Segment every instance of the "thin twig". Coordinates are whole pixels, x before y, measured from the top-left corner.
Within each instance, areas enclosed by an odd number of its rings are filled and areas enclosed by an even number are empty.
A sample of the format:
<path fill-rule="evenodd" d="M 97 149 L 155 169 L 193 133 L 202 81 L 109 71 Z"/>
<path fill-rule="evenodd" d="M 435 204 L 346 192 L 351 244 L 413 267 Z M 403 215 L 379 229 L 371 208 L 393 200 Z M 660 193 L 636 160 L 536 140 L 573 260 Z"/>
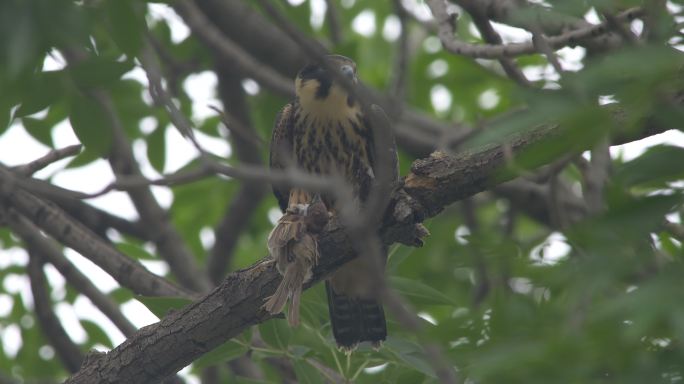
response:
<path fill-rule="evenodd" d="M 540 27 L 535 25 L 532 31 L 533 35 L 532 42 L 537 51 L 545 55 L 548 61 L 552 66 L 560 77 L 562 75 L 563 69 L 558 58 L 549 43 L 547 38 L 543 34 Z"/>
<path fill-rule="evenodd" d="M 167 175 L 154 179 L 149 179 L 141 175 L 133 176 L 121 176 L 97 192 L 87 193 L 73 191 L 73 197 L 81 199 L 93 199 L 104 195 L 112 191 L 130 191 L 141 187 L 158 186 L 171 186 L 184 184 L 194 182 L 206 178 L 215 174 L 210 168 L 205 167 L 201 167 L 197 169 L 187 170 L 182 170 L 172 174 Z"/>
<path fill-rule="evenodd" d="M 120 177 L 97 192 L 89 193 L 73 192 L 73 196 L 83 199 L 89 199 L 101 196 L 112 191 L 128 191 L 153 185 L 160 186 L 170 186 L 193 182 L 214 175 L 221 175 L 245 181 L 254 181 L 269 182 L 277 186 L 287 185 L 297 186 L 318 192 L 335 192 L 331 183 L 338 179 L 331 177 L 311 174 L 295 167 L 289 167 L 283 170 L 270 169 L 260 166 L 245 164 L 238 166 L 230 166 L 213 161 L 191 170 L 183 170 L 154 179 L 149 179 L 141 175 Z"/>
<path fill-rule="evenodd" d="M 17 166 L 13 168 L 16 173 L 23 176 L 30 176 L 49 165 L 65 158 L 77 155 L 82 149 L 82 144 L 77 144 L 61 148 L 52 150 L 42 157 L 32 161 L 26 164 Z"/>
<path fill-rule="evenodd" d="M 221 118 L 221 120 L 228 131 L 235 136 L 253 145 L 258 148 L 263 148 L 265 143 L 263 139 L 252 129 L 244 124 L 229 112 L 225 110 L 222 110 L 216 106 L 210 105 L 209 108 L 215 111 Z"/>
<path fill-rule="evenodd" d="M 453 53 L 475 58 L 498 59 L 504 57 L 512 57 L 529 54 L 538 53 L 538 47 L 532 42 L 495 45 L 485 44 L 471 44 L 460 41 L 454 38 L 454 29 L 452 23 L 452 16 L 448 13 L 445 0 L 426 0 L 426 1 L 438 23 L 439 37 L 446 50 Z M 590 26 L 586 28 L 573 30 L 559 35 L 547 38 L 548 45 L 553 49 L 557 49 L 583 39 L 604 34 L 611 30 L 607 22 Z M 615 16 L 620 22 L 627 22 L 645 14 L 642 8 L 631 8 Z"/>
<path fill-rule="evenodd" d="M 485 41 L 490 44 L 499 45 L 503 43 L 500 35 L 493 27 L 490 22 L 486 17 L 476 10 L 468 10 L 476 27 L 477 27 Z M 518 84 L 525 87 L 529 87 L 532 85 L 519 67 L 518 67 L 513 59 L 509 57 L 503 57 L 498 60 L 506 74 Z"/>

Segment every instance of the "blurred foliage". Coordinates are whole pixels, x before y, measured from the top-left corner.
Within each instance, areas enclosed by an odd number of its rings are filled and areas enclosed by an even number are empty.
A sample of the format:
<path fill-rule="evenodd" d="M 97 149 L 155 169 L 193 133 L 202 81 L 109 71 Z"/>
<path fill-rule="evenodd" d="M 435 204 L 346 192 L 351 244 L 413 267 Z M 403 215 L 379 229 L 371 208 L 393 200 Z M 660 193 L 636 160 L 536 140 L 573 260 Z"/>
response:
<path fill-rule="evenodd" d="M 324 290 L 320 285 L 303 293 L 302 326 L 291 330 L 281 318 L 256 326 L 193 363 L 191 373 L 199 375 L 204 367 L 218 364 L 222 382 L 256 382 L 233 375 L 223 362 L 247 355 L 266 375 L 264 382 L 282 382 L 282 372 L 271 363 L 275 357 L 289 360 L 300 383 L 319 383 L 340 376 L 358 383 L 417 383 L 437 380 L 420 344 L 436 342 L 461 378 L 471 383 L 609 383 L 682 382 L 684 369 L 684 252 L 681 241 L 662 228 L 664 217 L 680 223 L 684 169 L 684 148 L 660 144 L 627 161 L 617 158 L 605 194 L 606 211 L 560 232 L 528 217 L 502 199 L 485 193 L 472 201 L 477 228 L 467 228 L 463 213 L 453 206 L 426 223 L 432 234 L 422 249 L 393 245 L 388 262 L 389 282 L 425 320 L 422 334 L 412 334 L 390 317 L 388 340 L 378 352 L 364 345 L 349 357 L 334 348 Z M 189 75 L 213 69 L 212 54 L 191 35 L 174 41 L 169 24 L 148 8 L 167 9 L 165 5 L 125 0 L 80 1 L 64 0 L 3 0 L 0 9 L 0 135 L 10 127 L 22 129 L 45 146 L 54 147 L 56 126 L 67 122 L 86 150 L 66 165 L 70 168 L 82 168 L 105 156 L 111 144 L 110 117 L 89 91 L 98 90 L 109 94 L 130 140 L 145 147 L 140 158 L 161 174 L 174 154 L 167 152 L 166 137 L 173 128 L 164 110 L 152 104 L 136 60 L 148 31 L 166 56 L 163 63 L 168 85 L 180 107 L 202 133 L 218 139 L 226 136 L 217 116 L 192 116 L 192 100 L 185 87 Z M 682 53 L 667 46 L 673 18 L 663 15 L 650 41 L 611 52 L 586 54 L 579 71 L 564 73 L 559 80 L 547 77 L 534 79 L 536 88 L 522 89 L 502 74 L 494 61 L 477 61 L 443 52 L 437 39 L 410 19 L 405 26 L 411 51 L 406 82 L 406 103 L 446 121 L 470 123 L 484 129 L 464 145 L 470 150 L 497 143 L 554 120 L 562 125 L 559 133 L 521 156 L 516 165 L 530 170 L 568 153 L 585 151 L 608 134 L 637 131 L 648 118 L 681 130 L 682 110 L 665 102 L 666 96 L 682 89 Z M 398 43 L 384 31 L 399 22 L 390 1 L 349 0 L 334 4 L 340 23 L 342 40 L 335 46 L 323 14 L 312 12 L 311 1 L 281 7 L 289 19 L 303 31 L 325 42 L 333 51 L 356 59 L 361 80 L 382 90 L 392 87 Z M 26 258 L 15 255 L 20 244 L 6 229 L 0 229 L 0 242 L 11 257 L 0 256 L 0 308 L 8 310 L 0 314 L 0 371 L 24 380 L 62 379 L 67 375 L 39 327 L 33 312 L 25 270 Z M 174 188 L 169 216 L 202 264 L 209 250 L 200 232 L 214 229 L 238 188 L 236 180 L 213 178 Z M 234 269 L 249 265 L 266 254 L 265 241 L 272 225 L 267 215 L 277 206 L 271 196 L 258 207 L 235 248 Z M 260 138 L 269 138 L 274 117 L 285 101 L 263 89 L 248 98 L 253 124 Z M 608 11 L 641 4 L 637 1 L 551 1 L 545 2 L 558 12 L 582 17 L 593 7 Z M 83 350 L 114 347 L 109 324 L 79 319 L 86 339 L 78 342 Z M 119 304 L 137 299 L 159 316 L 188 303 L 180 299 L 136 298 L 127 289 L 117 288 L 109 294 Z M 153 248 L 134 239 L 112 236 L 119 250 L 140 261 L 158 260 Z M 609 112 L 597 105 L 598 98 L 609 96 L 630 112 L 623 124 L 614 124 Z M 549 68 L 543 55 L 529 55 L 514 60 L 528 74 Z M 91 58 L 65 68 L 64 53 L 74 46 L 86 47 Z M 68 286 L 51 294 L 55 306 L 72 305 L 80 295 Z M 465 13 L 458 21 L 458 32 L 465 41 L 482 42 Z M 373 20 L 374 30 L 361 33 L 351 28 L 362 13 Z M 573 165 L 560 175 L 579 186 L 582 173 Z M 403 175 L 413 158 L 401 152 Z M 528 111 L 487 120 L 526 106 Z M 151 118 L 151 128 L 141 128 L 145 118 Z"/>

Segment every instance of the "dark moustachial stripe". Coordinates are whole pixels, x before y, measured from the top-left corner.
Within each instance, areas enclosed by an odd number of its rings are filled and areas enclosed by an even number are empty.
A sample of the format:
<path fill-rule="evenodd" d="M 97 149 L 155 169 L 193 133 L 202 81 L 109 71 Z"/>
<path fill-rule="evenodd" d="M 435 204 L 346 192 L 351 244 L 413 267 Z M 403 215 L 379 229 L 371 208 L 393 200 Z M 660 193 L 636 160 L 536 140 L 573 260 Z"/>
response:
<path fill-rule="evenodd" d="M 332 84 L 332 82 L 330 78 L 326 76 L 325 76 L 318 78 L 319 83 L 320 83 L 318 88 L 317 89 L 315 96 L 316 99 L 324 99 L 328 97 Z"/>
<path fill-rule="evenodd" d="M 350 95 L 347 98 L 347 106 L 351 108 L 352 107 L 353 107 L 355 102 L 354 98 Z"/>

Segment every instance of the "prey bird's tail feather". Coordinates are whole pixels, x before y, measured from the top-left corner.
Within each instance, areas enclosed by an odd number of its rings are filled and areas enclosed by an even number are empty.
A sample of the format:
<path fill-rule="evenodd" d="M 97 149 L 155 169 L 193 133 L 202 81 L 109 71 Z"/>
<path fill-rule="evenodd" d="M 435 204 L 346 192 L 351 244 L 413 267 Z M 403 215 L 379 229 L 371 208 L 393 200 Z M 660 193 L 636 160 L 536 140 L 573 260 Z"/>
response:
<path fill-rule="evenodd" d="M 344 295 L 335 292 L 330 282 L 326 281 L 326 288 L 328 299 L 328 305 L 332 328 L 335 339 L 339 347 L 347 352 L 351 352 L 361 342 L 367 341 L 371 342 L 374 347 L 379 347 L 381 342 L 385 340 L 387 333 L 384 309 L 377 299 L 368 299 Z"/>

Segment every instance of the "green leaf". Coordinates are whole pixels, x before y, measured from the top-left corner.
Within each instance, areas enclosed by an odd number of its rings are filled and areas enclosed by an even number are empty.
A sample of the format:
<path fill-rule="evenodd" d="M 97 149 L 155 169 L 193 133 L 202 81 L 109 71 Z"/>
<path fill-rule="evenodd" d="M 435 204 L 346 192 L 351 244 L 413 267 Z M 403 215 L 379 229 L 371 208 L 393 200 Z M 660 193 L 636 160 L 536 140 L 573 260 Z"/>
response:
<path fill-rule="evenodd" d="M 318 370 L 302 359 L 294 359 L 293 364 L 298 383 L 311 384 L 315 384 L 325 382 Z"/>
<path fill-rule="evenodd" d="M 107 15 L 109 19 L 112 33 L 111 36 L 119 47 L 130 57 L 134 57 L 140 49 L 142 45 L 143 27 L 141 18 L 135 8 L 136 4 L 130 0 L 107 0 L 106 5 Z"/>
<path fill-rule="evenodd" d="M 66 168 L 77 168 L 83 166 L 92 162 L 96 160 L 102 156 L 93 150 L 86 147 L 81 153 L 68 162 Z"/>
<path fill-rule="evenodd" d="M 132 61 L 116 61 L 113 59 L 95 56 L 69 67 L 71 75 L 77 86 L 81 88 L 92 88 L 105 86 L 116 83 L 123 75 L 131 70 L 134 66 Z"/>
<path fill-rule="evenodd" d="M 192 301 L 188 299 L 179 297 L 159 297 L 139 296 L 135 296 L 135 299 L 139 301 L 149 309 L 154 314 L 160 319 L 166 316 L 169 311 L 181 309 L 191 303 Z"/>
<path fill-rule="evenodd" d="M 13 104 L 4 98 L 0 98 L 0 134 L 2 134 L 9 128 L 11 115 Z"/>
<path fill-rule="evenodd" d="M 61 79 L 62 71 L 50 71 L 41 73 L 35 76 L 31 83 L 27 85 L 25 93 L 20 106 L 15 113 L 15 117 L 23 117 L 40 111 L 46 108 L 62 97 L 63 93 Z"/>
<path fill-rule="evenodd" d="M 88 335 L 88 342 L 91 347 L 95 344 L 101 344 L 109 348 L 113 348 L 114 347 L 111 341 L 107 335 L 103 330 L 98 324 L 88 320 L 80 320 L 81 324 L 87 333 Z"/>
<path fill-rule="evenodd" d="M 382 353 L 390 358 L 394 357 L 404 364 L 431 377 L 435 377 L 434 369 L 431 366 L 422 355 L 421 350 L 416 344 L 397 338 L 390 337 L 384 344 Z"/>
<path fill-rule="evenodd" d="M 43 120 L 36 119 L 32 118 L 24 117 L 22 120 L 22 124 L 27 132 L 34 138 L 40 142 L 50 147 L 54 147 L 53 139 L 51 134 L 53 126 L 47 123 Z"/>
<path fill-rule="evenodd" d="M 125 254 L 135 259 L 142 260 L 158 260 L 158 258 L 148 252 L 141 246 L 129 243 L 116 243 L 116 248 Z"/>
<path fill-rule="evenodd" d="M 134 295 L 128 288 L 119 287 L 110 292 L 108 295 L 113 299 L 119 304 L 124 303 L 136 297 Z"/>
<path fill-rule="evenodd" d="M 248 349 L 245 345 L 233 341 L 229 341 L 205 354 L 193 363 L 193 368 L 199 371 L 210 366 L 230 361 L 247 353 Z"/>
<path fill-rule="evenodd" d="M 99 104 L 93 98 L 77 96 L 71 100 L 71 106 L 70 121 L 74 132 L 86 149 L 91 151 L 99 155 L 105 155 L 109 150 L 111 145 L 112 135 L 109 121 L 105 112 Z"/>
<path fill-rule="evenodd" d="M 409 279 L 395 276 L 390 276 L 389 279 L 390 286 L 402 295 L 410 298 L 418 302 L 426 304 L 445 305 L 457 305 L 456 301 L 448 296 L 433 288 L 416 280 Z"/>
<path fill-rule="evenodd" d="M 152 166 L 160 173 L 164 173 L 166 151 L 165 140 L 165 135 L 166 129 L 162 126 L 158 126 L 147 138 L 147 152 L 148 158 Z"/>
<path fill-rule="evenodd" d="M 286 350 L 289 344 L 291 336 L 291 331 L 285 320 L 283 319 L 274 318 L 259 325 L 259 332 L 264 341 L 271 346 L 282 350 Z"/>
<path fill-rule="evenodd" d="M 616 180 L 627 186 L 633 186 L 643 184 L 661 186 L 669 181 L 677 181 L 684 178 L 684 148 L 670 145 L 659 145 L 648 149 L 645 153 L 631 161 L 625 163 L 617 167 L 615 176 Z"/>
<path fill-rule="evenodd" d="M 255 379 L 245 378 L 247 377 L 236 376 L 236 377 L 232 379 L 231 383 L 240 384 L 276 384 L 277 382 L 271 380 L 259 379 Z"/>

